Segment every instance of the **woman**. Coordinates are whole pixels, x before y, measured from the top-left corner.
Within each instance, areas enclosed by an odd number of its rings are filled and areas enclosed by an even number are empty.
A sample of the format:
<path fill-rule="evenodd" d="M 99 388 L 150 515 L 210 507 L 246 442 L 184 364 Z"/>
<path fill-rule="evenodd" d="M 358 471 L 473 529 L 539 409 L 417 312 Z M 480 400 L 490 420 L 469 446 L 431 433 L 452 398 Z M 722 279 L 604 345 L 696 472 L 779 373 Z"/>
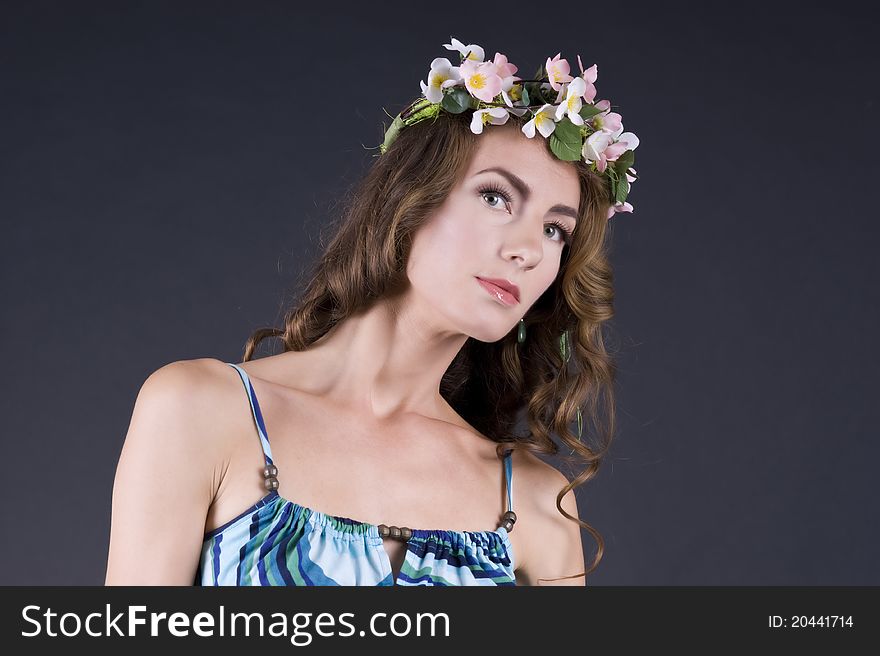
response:
<path fill-rule="evenodd" d="M 531 113 L 510 111 L 502 122 L 476 101 L 465 111 L 434 111 L 417 117 L 437 88 L 467 90 L 475 49 L 452 40 L 463 61 L 422 85 L 427 96 L 396 118 L 379 158 L 366 175 L 296 305 L 285 316 L 283 329 L 259 329 L 246 344 L 243 362 L 236 365 L 209 358 L 175 362 L 154 371 L 140 390 L 117 470 L 106 584 L 306 585 L 583 585 L 603 555 L 602 537 L 579 517 L 573 488 L 592 478 L 613 435 L 613 362 L 604 348 L 601 326 L 612 316 L 612 277 L 606 250 L 607 220 L 616 207 L 595 160 L 565 161 L 554 155 L 545 138 L 528 137 Z M 494 62 L 483 62 L 481 50 L 477 64 L 501 78 L 504 99 L 550 90 L 546 81 L 530 88 Z M 561 446 L 587 464 L 574 482 L 535 454 L 557 454 Z M 585 568 L 579 526 L 585 526 L 599 543 L 591 568 Z M 255 360 L 252 355 L 263 338 L 280 337 L 284 352 Z M 584 443 L 581 408 L 596 433 L 596 448 Z M 526 437 L 513 435 L 520 411 L 530 431 Z M 558 57 L 546 66 L 551 82 Z"/>

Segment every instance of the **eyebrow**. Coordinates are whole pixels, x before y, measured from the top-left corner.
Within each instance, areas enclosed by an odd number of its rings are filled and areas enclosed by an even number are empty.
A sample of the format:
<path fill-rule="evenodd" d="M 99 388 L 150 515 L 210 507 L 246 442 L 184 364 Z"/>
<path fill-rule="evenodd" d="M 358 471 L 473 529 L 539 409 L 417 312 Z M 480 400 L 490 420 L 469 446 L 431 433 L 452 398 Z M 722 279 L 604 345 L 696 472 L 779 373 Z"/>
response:
<path fill-rule="evenodd" d="M 502 167 L 489 167 L 478 172 L 473 175 L 478 175 L 489 172 L 495 172 L 500 174 L 506 178 L 509 182 L 525 200 L 529 199 L 532 190 L 524 180 L 512 172 Z M 568 216 L 577 222 L 578 216 L 577 210 L 567 205 L 561 204 L 556 204 L 548 210 L 548 213 L 556 213 Z"/>

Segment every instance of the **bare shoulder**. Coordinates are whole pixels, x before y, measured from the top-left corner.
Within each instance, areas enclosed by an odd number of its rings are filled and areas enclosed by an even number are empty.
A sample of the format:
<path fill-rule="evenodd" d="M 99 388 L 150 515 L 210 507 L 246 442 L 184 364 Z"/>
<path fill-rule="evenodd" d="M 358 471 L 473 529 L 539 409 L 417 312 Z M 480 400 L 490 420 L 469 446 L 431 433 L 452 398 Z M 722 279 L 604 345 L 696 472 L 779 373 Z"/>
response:
<path fill-rule="evenodd" d="M 241 393 L 241 382 L 237 374 L 226 364 L 214 358 L 199 358 L 172 362 L 157 369 L 145 380 L 139 393 L 137 403 L 145 402 L 170 412 L 169 418 L 175 421 L 186 419 L 195 422 L 203 422 L 206 427 L 219 430 L 224 424 L 225 413 L 233 417 L 228 401 Z"/>
<path fill-rule="evenodd" d="M 557 497 L 570 482 L 564 473 L 530 452 L 516 451 L 512 458 L 514 507 L 517 514 L 516 530 L 520 530 L 520 551 L 519 566 L 522 570 L 524 582 L 530 585 L 584 585 L 584 577 L 548 583 L 545 579 L 584 572 L 584 564 L 580 525 L 560 513 L 557 507 Z M 560 501 L 561 508 L 572 517 L 579 518 L 576 496 L 573 489 L 567 491 Z"/>
<path fill-rule="evenodd" d="M 512 465 L 514 476 L 520 484 L 520 508 L 526 503 L 526 511 L 546 514 L 546 499 L 551 496 L 555 507 L 555 498 L 558 493 L 569 481 L 566 476 L 555 467 L 532 453 L 524 450 L 519 450 L 513 452 Z"/>
<path fill-rule="evenodd" d="M 232 428 L 227 428 L 226 415 L 232 412 L 229 408 L 233 380 L 224 376 L 223 363 L 210 359 L 172 362 L 152 372 L 141 385 L 119 458 L 113 487 L 110 543 L 106 579 L 106 584 L 191 584 L 200 550 L 207 511 L 211 505 L 232 439 Z"/>
<path fill-rule="evenodd" d="M 176 398 L 183 398 L 187 400 L 196 400 L 200 396 L 210 398 L 213 386 L 218 385 L 222 388 L 225 377 L 221 375 L 222 371 L 231 369 L 225 363 L 213 358 L 199 358 L 195 359 L 174 361 L 155 370 L 146 379 L 142 387 L 142 392 L 166 394 Z"/>
<path fill-rule="evenodd" d="M 154 371 L 144 384 L 141 395 L 146 394 L 154 404 L 160 404 L 167 417 L 179 425 L 183 422 L 192 429 L 186 432 L 187 438 L 193 440 L 202 455 L 202 464 L 210 466 L 228 462 L 228 457 L 239 445 L 241 435 L 251 427 L 247 396 L 244 391 L 243 382 L 236 371 L 226 363 L 214 358 L 198 358 L 172 362 Z"/>
<path fill-rule="evenodd" d="M 167 364 L 152 372 L 143 383 L 136 399 L 129 429 L 123 449 L 123 456 L 137 450 L 142 457 L 136 460 L 132 458 L 132 464 L 149 463 L 163 459 L 188 469 L 192 477 L 206 480 L 212 488 L 211 494 L 217 491 L 218 471 L 223 467 L 241 427 L 241 406 L 248 403 L 242 393 L 242 385 L 237 373 L 225 363 L 212 358 L 199 358 L 191 360 L 180 360 Z"/>

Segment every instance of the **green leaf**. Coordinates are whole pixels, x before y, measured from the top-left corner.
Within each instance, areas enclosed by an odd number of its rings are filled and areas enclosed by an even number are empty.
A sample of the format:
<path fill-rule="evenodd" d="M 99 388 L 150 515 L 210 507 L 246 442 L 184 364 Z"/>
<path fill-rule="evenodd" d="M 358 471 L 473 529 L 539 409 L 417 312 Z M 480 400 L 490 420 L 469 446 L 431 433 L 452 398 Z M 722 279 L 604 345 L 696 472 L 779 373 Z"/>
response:
<path fill-rule="evenodd" d="M 581 157 L 581 150 L 579 146 L 564 141 L 556 136 L 555 131 L 550 136 L 550 147 L 555 156 L 561 160 L 568 161 L 578 161 Z"/>
<path fill-rule="evenodd" d="M 634 162 L 634 150 L 627 150 L 619 156 L 615 163 L 614 167 L 621 177 L 625 177 L 627 171 Z"/>
<path fill-rule="evenodd" d="M 527 90 L 526 85 L 521 85 L 522 88 L 521 97 L 522 102 L 526 105 L 530 105 L 529 94 Z"/>
<path fill-rule="evenodd" d="M 553 100 L 549 99 L 545 94 L 545 89 L 539 85 L 539 89 L 538 91 L 542 104 L 552 104 Z"/>
<path fill-rule="evenodd" d="M 561 121 L 557 122 L 554 132 L 550 136 L 550 147 L 552 152 L 560 159 L 566 161 L 576 161 L 580 159 L 582 155 L 581 151 L 583 145 L 580 128 L 572 123 L 566 116 Z"/>
<path fill-rule="evenodd" d="M 621 177 L 617 182 L 615 193 L 615 202 L 625 202 L 627 195 L 627 182 L 625 177 Z"/>
<path fill-rule="evenodd" d="M 465 88 L 459 87 L 451 87 L 445 92 L 440 105 L 447 111 L 454 114 L 459 114 L 470 108 L 472 97 Z"/>
<path fill-rule="evenodd" d="M 556 125 L 553 134 L 555 134 L 564 141 L 571 143 L 577 143 L 579 147 L 581 143 L 581 135 L 580 128 L 571 122 L 567 116 L 555 124 Z"/>
<path fill-rule="evenodd" d="M 581 108 L 579 112 L 580 115 L 585 121 L 590 119 L 602 111 L 595 106 L 595 105 L 584 103 Z"/>
<path fill-rule="evenodd" d="M 530 104 L 541 105 L 548 104 L 548 101 L 544 95 L 540 82 L 532 82 L 525 85 L 529 87 L 528 95 L 530 99 Z"/>

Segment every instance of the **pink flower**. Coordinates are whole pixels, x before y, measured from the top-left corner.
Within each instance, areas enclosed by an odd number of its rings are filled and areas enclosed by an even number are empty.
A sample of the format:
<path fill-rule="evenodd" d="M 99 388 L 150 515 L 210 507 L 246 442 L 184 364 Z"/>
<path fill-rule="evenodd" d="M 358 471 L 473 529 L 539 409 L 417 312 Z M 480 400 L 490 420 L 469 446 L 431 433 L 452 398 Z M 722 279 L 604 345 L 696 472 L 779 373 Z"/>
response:
<path fill-rule="evenodd" d="M 475 97 L 485 102 L 491 102 L 502 91 L 502 79 L 498 74 L 496 65 L 492 62 L 476 62 L 467 58 L 460 64 L 459 71 L 464 80 L 468 92 Z"/>
<path fill-rule="evenodd" d="M 606 148 L 604 154 L 607 161 L 616 161 L 618 158 L 627 148 L 626 144 L 617 142 L 612 144 Z"/>
<path fill-rule="evenodd" d="M 505 97 L 516 81 L 520 81 L 520 77 L 513 75 L 517 72 L 518 67 L 508 62 L 506 55 L 496 52 L 494 60 L 498 75 L 502 80 L 502 93 Z M 510 104 L 507 97 L 504 98 L 506 103 Z"/>
<path fill-rule="evenodd" d="M 583 95 L 584 100 L 592 103 L 597 93 L 596 88 L 594 84 L 597 78 L 597 65 L 595 64 L 584 71 L 581 65 L 582 76 L 587 84 Z M 580 64 L 580 59 L 578 56 L 579 66 Z"/>
<path fill-rule="evenodd" d="M 625 173 L 626 182 L 625 183 L 627 196 L 631 189 L 631 183 L 637 179 L 635 168 L 629 167 Z"/>
<path fill-rule="evenodd" d="M 639 144 L 639 139 L 634 133 L 628 132 L 620 134 L 617 142 L 612 135 L 604 131 L 599 130 L 590 135 L 585 141 L 583 145 L 582 153 L 586 161 L 595 161 L 598 172 L 604 172 L 607 167 L 607 163 L 615 161 L 627 150 L 635 150 Z"/>
<path fill-rule="evenodd" d="M 639 139 L 633 132 L 623 132 L 616 137 L 616 142 L 612 145 L 621 147 L 619 154 L 621 154 L 627 150 L 635 150 L 639 144 Z M 608 158 L 616 160 L 617 156 L 613 158 Z"/>
<path fill-rule="evenodd" d="M 608 134 L 600 130 L 591 134 L 584 142 L 582 149 L 582 155 L 586 161 L 594 161 L 599 172 L 603 174 L 607 166 L 607 158 L 605 152 L 613 143 L 613 138 Z"/>
<path fill-rule="evenodd" d="M 607 99 L 603 99 L 594 105 L 602 112 L 594 116 L 591 122 L 594 128 L 609 133 L 616 138 L 622 131 L 622 116 L 618 113 L 610 111 L 611 104 Z"/>
<path fill-rule="evenodd" d="M 494 63 L 497 69 L 497 73 L 500 77 L 504 78 L 512 76 L 517 72 L 518 67 L 510 63 L 505 55 L 496 52 L 493 63 Z"/>
<path fill-rule="evenodd" d="M 607 219 L 611 219 L 615 213 L 620 212 L 628 212 L 632 213 L 634 208 L 630 203 L 626 202 L 621 203 L 616 202 L 609 207 L 607 214 Z"/>
<path fill-rule="evenodd" d="M 545 69 L 551 86 L 555 91 L 560 91 L 563 84 L 573 80 L 570 74 L 570 66 L 566 59 L 560 59 L 562 53 L 558 53 L 552 60 L 548 58 L 545 64 Z"/>

